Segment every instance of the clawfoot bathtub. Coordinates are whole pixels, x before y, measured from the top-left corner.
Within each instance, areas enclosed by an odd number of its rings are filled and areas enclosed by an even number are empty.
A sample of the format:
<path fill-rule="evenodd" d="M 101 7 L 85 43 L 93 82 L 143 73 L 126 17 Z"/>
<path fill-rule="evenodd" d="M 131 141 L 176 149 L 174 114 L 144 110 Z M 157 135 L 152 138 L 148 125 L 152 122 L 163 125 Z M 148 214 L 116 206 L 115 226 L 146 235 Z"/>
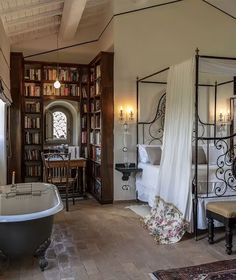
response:
<path fill-rule="evenodd" d="M 42 183 L 21 183 L 23 184 L 0 186 L 0 258 L 17 258 L 29 255 L 33 255 L 39 259 L 39 264 L 42 271 L 47 267 L 47 261 L 45 258 L 45 252 L 50 244 L 50 240 L 53 223 L 53 216 L 64 208 L 57 189 L 54 185 Z"/>

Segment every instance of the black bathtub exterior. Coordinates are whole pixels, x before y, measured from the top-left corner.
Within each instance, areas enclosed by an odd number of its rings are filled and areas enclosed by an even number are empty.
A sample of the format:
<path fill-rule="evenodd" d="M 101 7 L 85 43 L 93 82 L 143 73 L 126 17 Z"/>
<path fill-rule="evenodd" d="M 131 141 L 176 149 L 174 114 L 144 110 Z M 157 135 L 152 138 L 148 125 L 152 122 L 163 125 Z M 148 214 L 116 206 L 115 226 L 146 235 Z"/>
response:
<path fill-rule="evenodd" d="M 47 262 L 45 258 L 45 253 L 47 249 L 50 244 L 50 239 L 52 231 L 53 221 L 53 215 L 45 217 L 31 220 L 15 222 L 0 222 L 0 247 L 1 255 L 10 258 L 19 258 L 23 256 L 33 255 L 39 258 L 39 264 L 42 272 L 47 265 Z"/>

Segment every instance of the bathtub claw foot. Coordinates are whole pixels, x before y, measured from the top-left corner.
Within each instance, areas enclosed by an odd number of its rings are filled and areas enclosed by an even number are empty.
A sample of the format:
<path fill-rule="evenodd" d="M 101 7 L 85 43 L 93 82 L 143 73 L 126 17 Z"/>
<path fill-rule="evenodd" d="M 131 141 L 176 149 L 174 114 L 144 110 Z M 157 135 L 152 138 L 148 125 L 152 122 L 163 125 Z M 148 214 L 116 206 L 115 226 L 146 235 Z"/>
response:
<path fill-rule="evenodd" d="M 43 272 L 48 265 L 48 262 L 45 257 L 40 257 L 39 260 L 39 265 L 42 272 Z"/>
<path fill-rule="evenodd" d="M 7 261 L 8 258 L 7 257 L 1 249 L 0 252 L 0 260 L 4 262 Z"/>
<path fill-rule="evenodd" d="M 39 260 L 39 264 L 41 271 L 45 271 L 44 270 L 47 266 L 48 265 L 48 261 L 46 260 L 45 255 L 46 251 L 49 246 L 51 242 L 51 241 L 49 238 L 43 242 L 35 252 L 34 256 L 38 258 Z"/>

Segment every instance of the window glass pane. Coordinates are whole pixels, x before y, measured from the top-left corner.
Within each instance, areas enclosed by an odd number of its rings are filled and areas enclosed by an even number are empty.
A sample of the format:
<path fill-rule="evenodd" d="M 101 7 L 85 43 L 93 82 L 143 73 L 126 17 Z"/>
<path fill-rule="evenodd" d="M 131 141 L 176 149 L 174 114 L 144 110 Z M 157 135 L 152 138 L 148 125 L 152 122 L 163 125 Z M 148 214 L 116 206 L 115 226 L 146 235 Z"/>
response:
<path fill-rule="evenodd" d="M 63 112 L 59 111 L 55 111 L 54 113 L 53 111 L 53 138 L 56 139 L 67 139 L 67 118 L 65 114 Z"/>

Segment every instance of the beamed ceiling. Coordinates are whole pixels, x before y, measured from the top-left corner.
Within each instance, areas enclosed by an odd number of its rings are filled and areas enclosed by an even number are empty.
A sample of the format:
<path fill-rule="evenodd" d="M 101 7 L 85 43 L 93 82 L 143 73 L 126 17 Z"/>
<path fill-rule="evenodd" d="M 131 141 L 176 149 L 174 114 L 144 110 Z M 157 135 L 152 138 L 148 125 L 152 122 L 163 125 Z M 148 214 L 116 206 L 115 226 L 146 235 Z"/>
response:
<path fill-rule="evenodd" d="M 56 34 L 58 33 L 62 41 L 66 42 L 75 39 L 76 33 L 87 28 L 102 26 L 101 22 L 108 21 L 106 17 L 108 8 L 113 0 L 5 0 L 0 0 L 0 17 L 7 35 L 8 35 L 12 44 L 48 36 L 52 34 Z M 218 8 L 220 12 L 224 12 L 233 17 L 236 18 L 236 0 L 201 0 L 213 6 L 211 9 Z M 132 4 L 134 8 L 145 6 L 151 6 L 159 1 L 154 0 L 114 0 L 115 1 L 120 1 L 119 4 L 122 5 Z M 160 0 L 160 3 L 172 2 L 169 0 Z M 99 35 L 99 30 L 97 35 Z"/>

